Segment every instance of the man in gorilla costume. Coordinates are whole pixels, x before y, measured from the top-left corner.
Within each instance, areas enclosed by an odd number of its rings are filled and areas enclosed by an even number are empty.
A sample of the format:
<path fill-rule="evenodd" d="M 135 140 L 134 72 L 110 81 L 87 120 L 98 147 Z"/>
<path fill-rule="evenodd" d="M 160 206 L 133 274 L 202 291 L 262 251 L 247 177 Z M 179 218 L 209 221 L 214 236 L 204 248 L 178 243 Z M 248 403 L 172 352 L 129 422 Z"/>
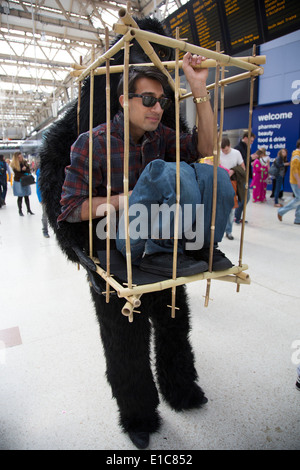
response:
<path fill-rule="evenodd" d="M 107 370 L 106 374 L 119 409 L 120 425 L 138 448 L 146 448 L 149 443 L 149 435 L 159 429 L 160 419 L 158 411 L 159 398 L 156 382 L 162 396 L 174 410 L 179 411 L 199 407 L 208 401 L 196 381 L 197 375 L 194 364 L 194 355 L 189 339 L 190 324 L 189 319 L 190 315 L 185 286 L 179 286 L 176 290 L 176 319 L 171 318 L 169 305 L 171 292 L 167 290 L 157 293 L 149 293 L 142 296 L 141 314 L 135 316 L 133 323 L 120 313 L 125 300 L 112 295 L 108 304 L 104 296 L 105 284 L 101 277 L 94 273 L 95 265 L 86 255 L 88 251 L 88 221 L 71 223 L 64 221 L 57 225 L 57 219 L 61 212 L 60 198 L 65 177 L 65 167 L 70 164 L 70 148 L 77 138 L 77 103 L 75 102 L 66 114 L 50 128 L 40 152 L 41 166 L 40 185 L 50 224 L 54 230 L 60 247 L 70 260 L 81 263 L 87 271 L 92 286 L 91 291 L 100 327 L 100 332 L 105 354 Z M 105 76 L 95 76 L 94 127 L 106 121 L 105 90 Z M 82 89 L 80 117 L 80 133 L 88 131 L 89 125 L 89 80 L 87 79 Z M 117 113 L 119 104 L 116 94 L 117 85 L 120 79 L 120 74 L 111 74 L 111 119 Z M 137 21 L 141 29 L 146 29 L 162 35 L 165 34 L 161 24 L 155 20 L 147 18 Z M 135 41 L 130 49 L 130 63 L 141 63 L 150 61 Z M 153 46 L 161 60 L 172 60 L 174 51 L 162 46 Z M 152 330 L 154 334 L 155 368 L 156 384 L 150 364 L 150 337 Z M 162 124 L 174 129 L 174 107 L 163 114 Z M 95 235 L 95 250 L 105 250 L 105 241 L 100 241 Z M 114 58 L 114 65 L 123 64 L 123 52 L 118 52 Z M 181 122 L 182 130 L 188 131 L 185 123 Z"/>

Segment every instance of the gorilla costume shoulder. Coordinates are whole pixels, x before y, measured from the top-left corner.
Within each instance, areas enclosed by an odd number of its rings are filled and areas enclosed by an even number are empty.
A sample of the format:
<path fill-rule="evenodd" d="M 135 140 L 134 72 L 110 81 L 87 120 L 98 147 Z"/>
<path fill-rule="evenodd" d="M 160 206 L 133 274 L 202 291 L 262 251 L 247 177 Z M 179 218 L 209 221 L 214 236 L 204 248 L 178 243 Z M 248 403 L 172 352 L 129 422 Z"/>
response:
<path fill-rule="evenodd" d="M 50 128 L 46 135 L 39 153 L 40 161 L 40 182 L 42 197 L 50 224 L 56 235 L 60 247 L 71 261 L 78 262 L 78 258 L 74 250 L 75 246 L 81 251 L 88 251 L 88 222 L 72 223 L 62 222 L 58 227 L 57 218 L 61 211 L 60 201 L 63 183 L 65 178 L 65 168 L 70 162 L 70 147 L 76 140 L 78 136 L 77 129 L 77 98 L 62 117 L 57 120 Z M 94 101 L 93 128 L 106 121 L 106 79 L 104 75 L 95 75 L 94 80 Z M 90 80 L 88 76 L 83 83 L 81 94 L 80 125 L 80 133 L 89 131 Z M 163 26 L 158 20 L 147 17 L 141 20 L 136 19 L 139 28 L 162 35 L 166 35 Z M 120 78 L 120 74 L 111 74 L 110 78 L 111 98 L 111 119 L 117 113 L 119 104 L 116 91 Z M 130 63 L 146 63 L 150 60 L 136 40 L 134 40 L 130 49 Z M 152 44 L 159 58 L 163 61 L 173 60 L 174 50 L 162 45 Z M 173 104 L 164 115 L 162 121 L 168 127 L 175 128 L 175 112 Z M 114 55 L 113 65 L 123 64 L 124 60 L 123 49 Z M 171 89 L 165 91 L 170 98 L 175 97 Z M 181 130 L 187 130 L 186 124 L 181 120 Z M 114 42 L 118 41 L 118 36 Z"/>

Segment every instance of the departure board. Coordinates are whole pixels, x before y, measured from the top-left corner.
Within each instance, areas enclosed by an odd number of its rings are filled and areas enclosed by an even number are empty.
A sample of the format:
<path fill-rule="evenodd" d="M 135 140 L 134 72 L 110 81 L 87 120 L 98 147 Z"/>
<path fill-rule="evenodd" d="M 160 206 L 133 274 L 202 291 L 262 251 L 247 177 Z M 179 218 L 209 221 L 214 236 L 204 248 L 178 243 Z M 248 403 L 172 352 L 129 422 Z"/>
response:
<path fill-rule="evenodd" d="M 225 15 L 225 19 L 227 26 L 229 54 L 233 54 L 239 51 L 243 48 L 247 48 L 253 44 L 258 44 L 262 43 L 262 38 L 257 20 L 258 16 L 258 12 L 256 8 L 256 0 L 223 0 Z"/>
<path fill-rule="evenodd" d="M 300 0 L 191 0 L 173 13 L 165 20 L 165 24 L 171 32 L 172 37 L 176 37 L 176 27 L 179 27 L 180 37 L 193 44 L 209 49 L 215 49 L 216 41 L 220 41 L 221 50 L 230 55 L 234 55 L 255 45 L 261 44 L 299 29 L 300 25 Z"/>
<path fill-rule="evenodd" d="M 263 3 L 265 11 L 265 19 L 264 24 L 266 31 L 266 40 L 270 40 L 293 31 L 299 28 L 300 24 L 300 0 L 264 0 Z"/>
<path fill-rule="evenodd" d="M 197 0 L 192 3 L 193 17 L 196 24 L 196 28 L 195 28 L 197 43 L 202 47 L 215 50 L 216 46 L 216 41 L 220 41 L 220 45 L 222 52 L 225 47 L 223 37 L 220 21 L 220 18 L 218 8 L 218 2 L 214 0 Z"/>
<path fill-rule="evenodd" d="M 180 39 L 185 39 L 189 43 L 194 44 L 194 40 L 192 32 L 190 16 L 189 11 L 186 5 L 182 7 L 173 14 L 169 16 L 165 22 L 166 25 L 169 29 L 171 33 L 173 38 L 176 38 L 176 28 L 179 27 L 179 33 Z M 184 55 L 184 51 L 179 53 L 180 59 Z"/>

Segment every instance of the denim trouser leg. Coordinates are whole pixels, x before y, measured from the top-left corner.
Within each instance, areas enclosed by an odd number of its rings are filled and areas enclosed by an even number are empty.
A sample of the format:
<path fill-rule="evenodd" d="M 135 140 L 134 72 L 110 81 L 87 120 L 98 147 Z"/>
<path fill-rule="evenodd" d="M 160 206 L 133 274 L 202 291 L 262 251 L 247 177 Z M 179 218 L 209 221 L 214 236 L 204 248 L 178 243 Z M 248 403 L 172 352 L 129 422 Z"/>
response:
<path fill-rule="evenodd" d="M 240 201 L 238 202 L 238 206 L 235 210 L 235 214 L 234 216 L 236 221 L 238 222 L 242 218 L 242 214 L 244 206 L 244 201 Z M 247 203 L 249 202 L 250 198 L 250 190 L 248 187 L 247 196 Z"/>
<path fill-rule="evenodd" d="M 293 192 L 295 196 L 290 202 L 283 207 L 282 207 L 278 210 L 278 214 L 282 216 L 286 213 L 291 210 L 296 209 L 294 222 L 296 223 L 300 223 L 300 189 L 297 184 L 291 184 L 291 187 Z"/>
<path fill-rule="evenodd" d="M 280 175 L 279 174 L 276 178 L 275 192 L 274 195 L 275 200 L 275 204 L 278 204 L 279 195 L 281 188 L 283 180 L 283 177 Z"/>
<path fill-rule="evenodd" d="M 234 207 L 231 211 L 227 220 L 226 228 L 225 229 L 225 233 L 227 234 L 231 234 L 232 232 L 233 223 L 234 217 Z"/>
<path fill-rule="evenodd" d="M 216 211 L 215 228 L 214 243 L 217 244 L 222 240 L 230 213 L 234 205 L 234 195 L 235 193 L 227 171 L 222 168 L 218 168 L 217 175 L 217 198 Z M 195 169 L 201 197 L 201 202 L 204 206 L 204 246 L 208 247 L 210 243 L 212 206 L 213 198 L 213 166 L 211 165 L 197 163 L 192 165 Z"/>
<path fill-rule="evenodd" d="M 173 248 L 176 195 L 176 163 L 170 162 L 166 162 L 158 159 L 149 163 L 142 173 L 129 199 L 129 214 L 130 236 L 131 256 L 133 264 L 139 264 L 143 255 L 144 251 L 148 254 L 159 252 L 172 252 Z M 180 162 L 180 206 L 182 214 L 182 218 L 179 223 L 179 229 L 180 233 L 184 232 L 183 222 L 185 211 L 184 205 L 189 204 L 193 209 L 191 219 L 191 225 L 195 218 L 195 209 L 197 204 L 201 205 L 201 200 L 199 190 L 195 176 L 194 168 L 184 162 Z M 120 221 L 116 242 L 117 248 L 125 257 L 126 251 L 126 246 L 124 220 L 124 213 Z M 179 233 L 178 252 L 183 252 L 183 244 Z M 159 211 L 159 209 L 163 203 L 165 205 L 164 218 Z"/>
<path fill-rule="evenodd" d="M 43 229 L 42 230 L 44 234 L 47 234 L 48 232 L 48 220 L 46 212 L 45 206 L 42 202 L 42 225 Z"/>

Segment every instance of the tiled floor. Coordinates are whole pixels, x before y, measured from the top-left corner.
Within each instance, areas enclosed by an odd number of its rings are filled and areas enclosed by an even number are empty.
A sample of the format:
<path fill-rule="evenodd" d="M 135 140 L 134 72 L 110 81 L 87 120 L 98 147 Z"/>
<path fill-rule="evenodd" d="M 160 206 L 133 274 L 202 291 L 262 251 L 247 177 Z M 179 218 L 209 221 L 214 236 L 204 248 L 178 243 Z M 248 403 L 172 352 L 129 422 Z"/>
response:
<path fill-rule="evenodd" d="M 163 401 L 160 406 L 163 423 L 161 430 L 152 436 L 150 448 L 154 450 L 230 449 L 300 449 L 300 393 L 295 389 L 296 365 L 300 360 L 300 252 L 299 248 L 300 226 L 293 225 L 293 213 L 286 214 L 282 223 L 277 220 L 273 200 L 269 199 L 266 204 L 249 204 L 242 262 L 248 263 L 252 283 L 237 292 L 234 284 L 217 281 L 212 282 L 210 304 L 204 308 L 205 282 L 198 281 L 188 286 L 193 322 L 191 338 L 195 351 L 199 382 L 205 391 L 209 401 L 205 408 L 194 412 L 177 413 L 168 408 Z M 0 449 L 135 449 L 128 438 L 119 428 L 116 407 L 105 378 L 105 364 L 96 320 L 84 271 L 66 260 L 58 248 L 52 232 L 50 239 L 43 239 L 41 228 L 41 210 L 35 194 L 31 195 L 31 203 L 35 216 L 18 217 L 16 201 L 9 186 L 6 207 L 0 208 L 0 254 L 1 270 L 0 293 Z M 239 250 L 240 228 L 234 225 L 234 241 L 224 239 L 220 248 L 237 264 Z"/>

